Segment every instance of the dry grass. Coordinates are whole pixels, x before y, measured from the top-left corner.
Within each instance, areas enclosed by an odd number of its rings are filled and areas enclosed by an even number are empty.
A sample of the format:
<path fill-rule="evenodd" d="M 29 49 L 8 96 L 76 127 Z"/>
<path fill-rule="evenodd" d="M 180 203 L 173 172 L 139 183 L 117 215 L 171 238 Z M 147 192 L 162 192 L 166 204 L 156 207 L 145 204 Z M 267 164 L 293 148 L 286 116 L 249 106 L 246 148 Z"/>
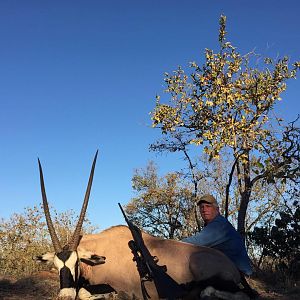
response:
<path fill-rule="evenodd" d="M 252 288 L 256 290 L 260 295 L 259 299 L 264 300 L 300 300 L 300 282 L 296 285 L 292 287 L 284 285 L 274 279 L 277 276 L 274 274 L 265 274 L 261 273 L 256 278 L 252 278 L 248 280 L 248 281 Z"/>

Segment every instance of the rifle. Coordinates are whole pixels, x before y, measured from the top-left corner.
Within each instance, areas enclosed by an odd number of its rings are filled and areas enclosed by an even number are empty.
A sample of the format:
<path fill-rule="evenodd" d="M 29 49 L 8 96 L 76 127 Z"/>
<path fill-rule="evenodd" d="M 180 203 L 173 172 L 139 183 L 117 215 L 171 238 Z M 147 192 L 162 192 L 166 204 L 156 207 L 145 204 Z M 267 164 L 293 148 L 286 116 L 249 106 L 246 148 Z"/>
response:
<path fill-rule="evenodd" d="M 126 222 L 131 232 L 133 239 L 128 243 L 129 247 L 132 251 L 134 258 L 132 259 L 136 262 L 138 271 L 141 279 L 142 290 L 144 299 L 150 298 L 145 288 L 144 283 L 146 281 L 154 281 L 155 286 L 160 299 L 164 298 L 165 299 L 171 300 L 179 298 L 182 298 L 185 292 L 182 286 L 177 283 L 174 279 L 167 274 L 167 268 L 165 265 L 160 267 L 157 263 L 159 258 L 151 255 L 143 240 L 141 230 L 128 219 L 120 203 L 118 203 L 123 215 Z"/>

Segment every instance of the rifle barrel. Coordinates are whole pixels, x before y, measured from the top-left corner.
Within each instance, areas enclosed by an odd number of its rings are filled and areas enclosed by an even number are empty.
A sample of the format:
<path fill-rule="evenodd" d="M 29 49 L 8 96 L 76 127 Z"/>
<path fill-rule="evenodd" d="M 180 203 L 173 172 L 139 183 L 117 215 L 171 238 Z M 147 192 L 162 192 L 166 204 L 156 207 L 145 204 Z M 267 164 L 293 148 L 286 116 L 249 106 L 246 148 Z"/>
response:
<path fill-rule="evenodd" d="M 127 224 L 129 225 L 129 221 L 120 203 L 118 203 L 119 206 L 124 217 Z"/>

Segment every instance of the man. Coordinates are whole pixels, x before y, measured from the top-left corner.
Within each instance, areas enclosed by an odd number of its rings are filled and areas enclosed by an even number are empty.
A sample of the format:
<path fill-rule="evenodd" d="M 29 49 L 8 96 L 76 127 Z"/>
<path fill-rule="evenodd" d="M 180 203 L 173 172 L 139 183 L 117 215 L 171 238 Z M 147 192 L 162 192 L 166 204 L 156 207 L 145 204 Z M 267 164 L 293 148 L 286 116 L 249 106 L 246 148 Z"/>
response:
<path fill-rule="evenodd" d="M 211 195 L 203 195 L 197 203 L 201 216 L 204 221 L 205 227 L 198 233 L 190 237 L 188 237 L 182 240 L 184 242 L 191 243 L 196 245 L 205 246 L 217 249 L 222 252 L 230 258 L 236 266 L 243 274 L 250 275 L 252 274 L 252 270 L 250 260 L 248 256 L 242 236 L 238 233 L 227 219 L 220 215 L 217 200 Z"/>

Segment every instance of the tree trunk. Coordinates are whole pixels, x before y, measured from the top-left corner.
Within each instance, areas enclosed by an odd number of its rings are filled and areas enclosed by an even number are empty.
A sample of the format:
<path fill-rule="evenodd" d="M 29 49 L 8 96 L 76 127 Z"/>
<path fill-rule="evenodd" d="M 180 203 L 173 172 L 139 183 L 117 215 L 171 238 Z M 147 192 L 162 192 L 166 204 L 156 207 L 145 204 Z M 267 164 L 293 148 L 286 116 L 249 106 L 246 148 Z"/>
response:
<path fill-rule="evenodd" d="M 246 159 L 244 156 L 242 163 L 243 167 L 243 190 L 241 186 L 240 187 L 241 201 L 238 216 L 238 227 L 237 229 L 240 234 L 245 238 L 245 222 L 247 210 L 250 198 L 252 187 L 251 181 L 250 178 L 250 163 L 249 150 L 245 150 L 244 153 L 246 155 Z"/>
<path fill-rule="evenodd" d="M 196 220 L 198 231 L 202 230 L 201 229 L 201 224 L 200 220 L 198 216 L 197 210 L 197 206 L 195 204 L 194 209 L 194 215 Z"/>
<path fill-rule="evenodd" d="M 238 222 L 237 230 L 244 238 L 245 236 L 245 222 L 246 214 L 250 197 L 250 193 L 245 191 L 242 195 L 240 205 L 238 216 Z"/>

